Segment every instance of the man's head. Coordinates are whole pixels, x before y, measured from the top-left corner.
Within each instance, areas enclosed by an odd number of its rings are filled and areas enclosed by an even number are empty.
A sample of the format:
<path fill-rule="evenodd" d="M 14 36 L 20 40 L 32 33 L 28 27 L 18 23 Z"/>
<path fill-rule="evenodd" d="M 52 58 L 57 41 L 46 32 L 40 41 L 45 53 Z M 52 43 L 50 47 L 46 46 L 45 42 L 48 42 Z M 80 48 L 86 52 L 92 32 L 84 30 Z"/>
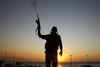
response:
<path fill-rule="evenodd" d="M 57 27 L 55 26 L 53 26 L 51 30 L 51 33 L 57 33 Z"/>

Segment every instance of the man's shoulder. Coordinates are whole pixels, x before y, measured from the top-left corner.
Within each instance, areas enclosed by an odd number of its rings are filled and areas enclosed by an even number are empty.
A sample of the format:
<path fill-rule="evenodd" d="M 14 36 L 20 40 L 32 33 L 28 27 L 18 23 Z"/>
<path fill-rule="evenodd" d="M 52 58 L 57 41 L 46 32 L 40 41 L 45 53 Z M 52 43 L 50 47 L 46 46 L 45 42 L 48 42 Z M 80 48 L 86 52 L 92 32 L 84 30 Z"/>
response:
<path fill-rule="evenodd" d="M 45 36 L 51 37 L 52 35 L 53 34 L 48 34 Z M 60 38 L 60 36 L 61 35 L 57 34 L 55 36 Z"/>
<path fill-rule="evenodd" d="M 58 37 L 61 37 L 59 36 L 61 35 L 57 34 Z"/>

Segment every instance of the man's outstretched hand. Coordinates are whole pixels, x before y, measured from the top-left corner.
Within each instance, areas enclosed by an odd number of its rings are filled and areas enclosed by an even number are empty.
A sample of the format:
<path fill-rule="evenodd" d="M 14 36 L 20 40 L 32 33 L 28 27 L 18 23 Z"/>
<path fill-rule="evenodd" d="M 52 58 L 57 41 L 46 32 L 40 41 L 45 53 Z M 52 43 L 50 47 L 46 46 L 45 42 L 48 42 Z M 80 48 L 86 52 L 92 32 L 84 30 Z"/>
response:
<path fill-rule="evenodd" d="M 36 22 L 38 25 L 39 27 L 40 25 L 40 20 L 38 15 L 37 13 L 37 18 Z"/>
<path fill-rule="evenodd" d="M 41 28 L 40 23 L 39 17 L 37 13 L 37 18 L 36 22 L 38 26 L 37 27 L 39 30 Z"/>
<path fill-rule="evenodd" d="M 59 55 L 62 56 L 62 51 L 61 52 L 60 50 Z"/>
<path fill-rule="evenodd" d="M 39 26 L 40 21 L 39 23 L 39 20 L 36 20 L 36 22 Z"/>

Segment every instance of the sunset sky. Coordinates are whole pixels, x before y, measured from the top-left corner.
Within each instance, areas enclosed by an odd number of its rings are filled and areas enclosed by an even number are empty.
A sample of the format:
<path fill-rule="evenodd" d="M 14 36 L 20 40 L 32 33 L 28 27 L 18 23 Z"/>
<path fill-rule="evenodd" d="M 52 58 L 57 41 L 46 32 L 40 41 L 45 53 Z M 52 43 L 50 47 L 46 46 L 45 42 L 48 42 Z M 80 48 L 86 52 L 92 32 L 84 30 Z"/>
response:
<path fill-rule="evenodd" d="M 64 62 L 69 62 L 70 60 L 70 55 L 72 55 L 73 61 L 77 62 L 80 61 L 86 61 L 86 55 L 88 55 L 90 61 L 100 61 L 100 0 L 36 0 L 37 2 L 37 8 L 39 15 L 42 29 L 41 33 L 44 34 L 49 34 L 52 27 L 53 26 L 57 26 L 59 34 L 61 37 L 63 45 L 63 55 L 59 61 Z M 44 50 L 45 43 L 46 41 L 39 38 L 35 33 L 35 32 L 37 25 L 35 22 L 36 18 L 36 11 L 32 5 L 32 1 L 34 0 L 0 0 L 0 59 L 5 58 L 10 60 L 14 57 L 17 57 L 14 59 L 19 60 L 30 61 L 37 62 L 41 62 L 45 61 L 45 52 L 44 54 L 45 48 Z"/>

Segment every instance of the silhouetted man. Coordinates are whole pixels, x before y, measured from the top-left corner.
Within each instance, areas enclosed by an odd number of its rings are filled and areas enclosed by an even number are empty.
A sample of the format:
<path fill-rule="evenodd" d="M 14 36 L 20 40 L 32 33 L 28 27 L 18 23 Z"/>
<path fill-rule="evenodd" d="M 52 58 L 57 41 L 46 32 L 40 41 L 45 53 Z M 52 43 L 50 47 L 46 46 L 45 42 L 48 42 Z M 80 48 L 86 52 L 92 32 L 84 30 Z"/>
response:
<path fill-rule="evenodd" d="M 42 35 L 41 32 L 41 30 L 39 26 L 38 27 L 38 36 L 41 38 L 46 40 L 45 47 L 45 55 L 46 67 L 50 67 L 51 62 L 53 67 L 57 67 L 58 60 L 57 57 L 57 53 L 58 47 L 60 47 L 60 51 L 59 55 L 62 56 L 62 43 L 60 35 L 58 35 L 57 27 L 53 26 L 55 27 L 52 27 L 50 34 L 46 35 Z M 36 20 L 36 23 L 40 23 L 40 21 L 38 20 Z"/>

